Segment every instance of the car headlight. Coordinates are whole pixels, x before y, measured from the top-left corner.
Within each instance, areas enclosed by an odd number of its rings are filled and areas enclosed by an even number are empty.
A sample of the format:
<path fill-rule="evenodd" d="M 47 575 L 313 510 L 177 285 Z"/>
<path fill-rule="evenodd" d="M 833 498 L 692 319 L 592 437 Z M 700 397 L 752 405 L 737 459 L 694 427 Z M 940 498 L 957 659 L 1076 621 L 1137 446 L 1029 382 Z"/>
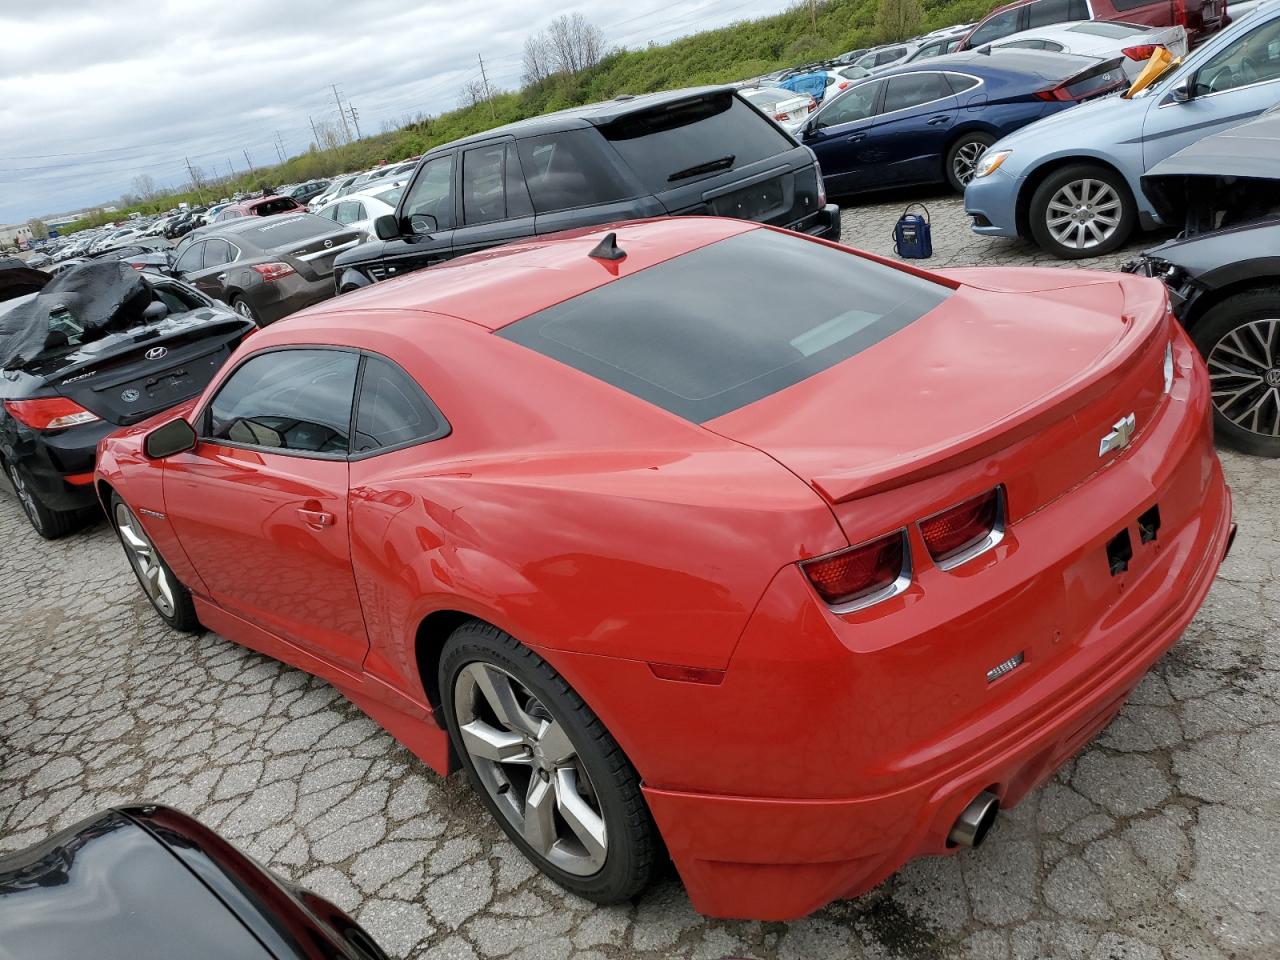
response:
<path fill-rule="evenodd" d="M 1011 154 L 1011 150 L 988 151 L 981 156 L 978 162 L 973 179 L 978 179 L 986 177 L 998 169 Z"/>

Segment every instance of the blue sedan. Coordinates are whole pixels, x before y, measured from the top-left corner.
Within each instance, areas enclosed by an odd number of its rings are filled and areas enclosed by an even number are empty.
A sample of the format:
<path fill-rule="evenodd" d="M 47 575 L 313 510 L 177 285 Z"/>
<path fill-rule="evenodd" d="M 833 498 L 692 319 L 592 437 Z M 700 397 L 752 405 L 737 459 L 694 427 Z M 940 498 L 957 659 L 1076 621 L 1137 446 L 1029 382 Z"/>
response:
<path fill-rule="evenodd" d="M 1152 228 L 1160 225 L 1159 215 L 1141 189 L 1141 176 L 1157 163 L 1191 143 L 1245 121 L 1280 103 L 1280 4 L 1271 3 L 1234 22 L 1133 98 L 1110 98 L 1049 119 L 995 145 L 984 158 L 965 194 L 965 206 L 977 233 L 991 236 L 1028 237 L 1059 258 L 1072 259 L 1101 255 L 1117 249 L 1137 227 Z"/>
<path fill-rule="evenodd" d="M 1000 137 L 1084 99 L 1109 93 L 1126 85 L 1120 59 L 1109 61 L 1020 49 L 958 53 L 896 67 L 858 84 L 823 105 L 800 131 L 801 140 L 817 154 L 828 193 L 836 195 L 893 187 L 948 181 L 959 192 L 972 178 L 981 154 Z"/>

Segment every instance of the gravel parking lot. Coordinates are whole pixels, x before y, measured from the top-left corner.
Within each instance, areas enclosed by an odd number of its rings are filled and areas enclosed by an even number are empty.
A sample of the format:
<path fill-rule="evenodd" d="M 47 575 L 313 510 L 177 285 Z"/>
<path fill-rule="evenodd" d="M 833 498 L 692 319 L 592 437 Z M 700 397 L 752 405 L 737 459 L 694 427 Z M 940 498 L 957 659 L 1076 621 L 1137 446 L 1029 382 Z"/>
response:
<path fill-rule="evenodd" d="M 859 901 L 836 904 L 803 921 L 785 924 L 709 921 L 694 914 L 676 878 L 669 874 L 634 906 L 602 909 L 568 896 L 538 875 L 488 818 L 460 777 L 440 780 L 325 683 L 208 634 L 195 639 L 170 633 L 151 612 L 105 522 L 56 544 L 34 536 L 5 484 L 0 493 L 0 851 L 24 847 L 105 806 L 141 800 L 161 801 L 193 813 L 271 867 L 327 896 L 355 915 L 394 957 L 645 958 L 1030 958 L 1258 960 L 1280 956 L 1280 534 L 1280 465 L 1224 453 L 1241 531 L 1232 555 L 1192 628 L 1141 685 L 1120 717 L 1050 782 L 1002 818 L 982 850 L 915 863 Z M 935 265 L 1056 263 L 1027 245 L 974 238 L 957 197 L 924 196 L 933 213 Z M 908 195 L 845 210 L 845 241 L 883 254 L 891 251 L 890 230 Z M 1088 267 L 1114 267 L 1145 243 Z"/>

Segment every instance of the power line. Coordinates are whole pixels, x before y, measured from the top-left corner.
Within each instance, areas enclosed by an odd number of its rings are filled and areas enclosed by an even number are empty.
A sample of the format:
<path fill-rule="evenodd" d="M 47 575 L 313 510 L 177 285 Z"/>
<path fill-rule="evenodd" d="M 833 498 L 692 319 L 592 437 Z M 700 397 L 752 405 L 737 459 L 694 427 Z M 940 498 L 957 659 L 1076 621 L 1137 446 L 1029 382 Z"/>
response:
<path fill-rule="evenodd" d="M 349 126 L 347 124 L 347 120 L 336 84 L 332 84 L 332 89 L 335 101 L 342 124 L 346 135 L 346 141 L 351 143 L 351 134 Z"/>

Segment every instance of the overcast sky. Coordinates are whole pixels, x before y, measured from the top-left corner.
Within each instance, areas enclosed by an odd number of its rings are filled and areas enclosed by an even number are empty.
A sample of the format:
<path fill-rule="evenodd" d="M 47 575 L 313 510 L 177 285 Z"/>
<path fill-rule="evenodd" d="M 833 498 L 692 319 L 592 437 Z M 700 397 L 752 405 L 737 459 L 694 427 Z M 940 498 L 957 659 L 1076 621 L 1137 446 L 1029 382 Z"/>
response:
<path fill-rule="evenodd" d="M 637 0 L 615 4 L 534 0 L 282 0 L 268 4 L 229 0 L 5 0 L 0 11 L 0 173 L 0 224 L 112 201 L 130 190 L 133 177 L 146 173 L 162 186 L 187 183 L 184 156 L 207 172 L 244 171 L 246 148 L 255 165 L 277 162 L 277 131 L 289 156 L 303 151 L 312 139 L 308 116 L 319 122 L 338 120 L 330 83 L 358 108 L 363 133 L 377 133 L 385 123 L 420 111 L 436 113 L 456 107 L 462 84 L 479 74 L 478 53 L 483 55 L 491 86 L 518 87 L 523 40 L 560 13 L 580 10 L 605 31 L 610 46 L 636 47 L 784 9 L 788 0 Z"/>

